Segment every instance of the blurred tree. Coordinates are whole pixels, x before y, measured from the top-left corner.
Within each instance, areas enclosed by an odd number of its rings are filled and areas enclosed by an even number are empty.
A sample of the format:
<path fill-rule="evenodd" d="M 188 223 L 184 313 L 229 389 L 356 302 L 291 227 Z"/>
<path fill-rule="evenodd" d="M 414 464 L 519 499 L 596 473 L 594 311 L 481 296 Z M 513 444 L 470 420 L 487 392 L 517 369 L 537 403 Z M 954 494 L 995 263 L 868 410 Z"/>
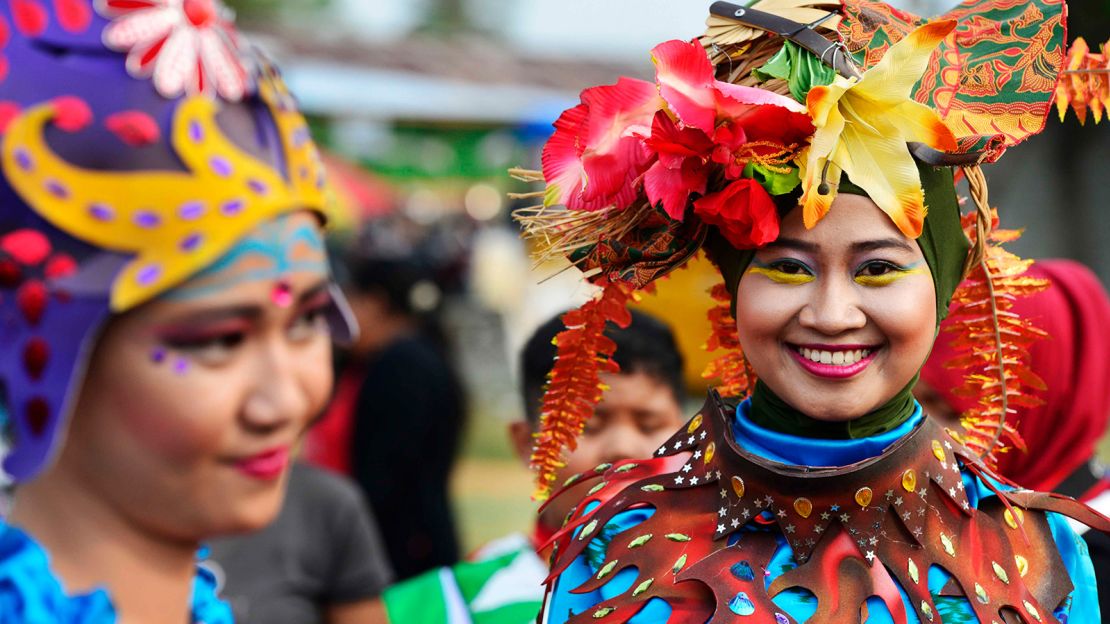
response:
<path fill-rule="evenodd" d="M 225 0 L 226 4 L 235 11 L 240 21 L 247 22 L 269 21 L 282 18 L 292 13 L 302 13 L 321 9 L 329 5 L 331 0 L 299 0 L 293 4 L 285 0 Z"/>

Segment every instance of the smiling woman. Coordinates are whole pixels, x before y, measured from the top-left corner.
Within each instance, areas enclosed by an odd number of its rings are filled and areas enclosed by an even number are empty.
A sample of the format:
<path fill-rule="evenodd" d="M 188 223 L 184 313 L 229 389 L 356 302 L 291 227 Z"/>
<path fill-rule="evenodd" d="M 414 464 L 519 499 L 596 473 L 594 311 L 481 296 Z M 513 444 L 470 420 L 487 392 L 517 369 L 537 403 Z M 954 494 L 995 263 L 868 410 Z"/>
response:
<path fill-rule="evenodd" d="M 331 390 L 331 338 L 350 338 L 353 329 L 332 283 L 322 237 L 325 181 L 307 126 L 274 69 L 246 49 L 221 1 L 163 3 L 74 0 L 50 4 L 0 3 L 0 30 L 12 32 L 3 49 L 11 71 L 0 75 L 3 122 L 0 126 L 0 337 L 0 394 L 10 449 L 3 467 L 17 482 L 11 516 L 0 525 L 0 622 L 197 622 L 229 624 L 232 612 L 217 599 L 214 577 L 196 564 L 202 540 L 261 528 L 273 519 L 282 505 L 292 454 L 310 420 L 321 410 Z"/>
<path fill-rule="evenodd" d="M 978 163 L 996 160 L 1005 148 L 1040 130 L 1052 96 L 1052 87 L 1027 81 L 993 98 L 968 90 L 967 68 L 1007 67 L 1017 74 L 1032 61 L 1054 73 L 1062 46 L 1062 3 L 971 1 L 930 23 L 867 0 L 781 4 L 770 0 L 742 6 L 716 1 L 701 40 L 665 42 L 652 51 L 657 84 L 628 80 L 583 91 L 581 104 L 562 114 L 543 153 L 543 178 L 543 206 L 517 212 L 543 256 L 566 253 L 600 288 L 597 298 L 566 317 L 533 458 L 545 496 L 561 463 L 558 451 L 582 426 L 583 408 L 613 352 L 594 330 L 608 319 L 621 323 L 623 302 L 703 248 L 721 271 L 710 348 L 733 349 L 712 368 L 735 397 L 711 393 L 701 411 L 646 459 L 604 464 L 570 479 L 564 492 L 592 486 L 554 539 L 555 554 L 543 622 L 733 622 L 1100 622 L 1090 559 L 1061 514 L 1109 531 L 1110 520 L 1070 499 L 1014 488 L 989 467 L 1006 427 L 1007 401 L 1019 401 L 1036 379 L 1022 374 L 1020 349 L 1006 341 L 1030 330 L 1007 306 L 1023 264 L 999 265 L 1000 249 L 986 249 L 993 220 Z M 953 299 L 969 330 L 958 341 L 984 369 L 970 377 L 981 403 L 976 450 L 923 414 L 911 391 Z M 953 167 L 963 165 L 977 212 L 961 223 Z M 1009 41 L 978 41 L 983 27 Z M 1020 42 L 1036 38 L 1039 52 Z"/>

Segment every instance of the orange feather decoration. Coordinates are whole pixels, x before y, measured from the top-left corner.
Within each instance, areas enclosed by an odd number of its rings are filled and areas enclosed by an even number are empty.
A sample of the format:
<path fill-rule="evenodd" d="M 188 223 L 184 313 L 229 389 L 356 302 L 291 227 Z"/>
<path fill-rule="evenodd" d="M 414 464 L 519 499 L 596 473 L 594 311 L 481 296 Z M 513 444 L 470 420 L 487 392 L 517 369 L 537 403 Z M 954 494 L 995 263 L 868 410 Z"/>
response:
<path fill-rule="evenodd" d="M 712 287 L 709 292 L 715 303 L 708 309 L 708 317 L 711 327 L 711 334 L 704 348 L 710 353 L 718 351 L 723 352 L 707 365 L 702 374 L 703 379 L 717 379 L 716 389 L 725 397 L 747 397 L 754 386 L 756 376 L 744 356 L 738 337 L 736 323 L 731 312 L 731 295 L 723 282 Z"/>
<path fill-rule="evenodd" d="M 626 304 L 634 297 L 632 285 L 621 282 L 602 281 L 597 283 L 601 290 L 596 297 L 561 316 L 565 328 L 554 340 L 557 350 L 556 362 L 548 375 L 548 381 L 541 407 L 540 431 L 536 434 L 530 465 L 537 473 L 537 486 L 533 500 L 544 500 L 550 495 L 557 471 L 565 466 L 563 450 L 572 451 L 577 447 L 577 440 L 606 388 L 599 377 L 602 372 L 617 373 L 620 368 L 612 357 L 617 347 L 604 333 L 608 321 L 622 328 L 630 324 L 632 318 Z"/>
<path fill-rule="evenodd" d="M 1017 407 L 1033 407 L 1043 402 L 1034 392 L 1045 389 L 1045 383 L 1030 369 L 1028 349 L 1033 342 L 1044 337 L 1045 333 L 1011 310 L 1014 300 L 1047 289 L 1048 281 L 1025 275 L 1033 260 L 1024 260 L 1002 248 L 1001 244 L 1020 238 L 1020 231 L 994 229 L 998 222 L 997 212 L 992 211 L 992 225 L 981 262 L 973 266 L 955 293 L 944 332 L 957 335 L 951 344 L 958 355 L 944 364 L 947 368 L 966 371 L 963 384 L 953 391 L 954 395 L 977 400 L 975 404 L 960 416 L 967 433 L 962 436 L 963 443 L 992 464 L 996 454 L 1005 451 L 1009 445 L 1024 451 L 1025 445 L 1010 418 Z M 973 241 L 976 237 L 976 213 L 964 216 L 965 231 Z"/>
<path fill-rule="evenodd" d="M 1081 124 L 1085 122 L 1089 110 L 1096 124 L 1101 121 L 1105 110 L 1110 106 L 1110 58 L 1107 54 L 1110 41 L 1100 46 L 1100 53 L 1093 53 L 1083 38 L 1079 37 L 1073 43 L 1066 56 L 1066 65 L 1057 84 L 1055 97 L 1058 114 L 1062 122 L 1069 107 L 1073 110 Z"/>

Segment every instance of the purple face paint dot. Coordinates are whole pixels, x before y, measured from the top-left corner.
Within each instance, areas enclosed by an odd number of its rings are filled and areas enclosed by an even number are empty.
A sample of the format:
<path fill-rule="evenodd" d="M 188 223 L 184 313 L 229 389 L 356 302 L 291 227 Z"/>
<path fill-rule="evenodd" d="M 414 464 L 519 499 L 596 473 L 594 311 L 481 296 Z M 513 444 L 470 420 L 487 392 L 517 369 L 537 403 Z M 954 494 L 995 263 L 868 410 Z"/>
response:
<path fill-rule="evenodd" d="M 259 195 L 266 195 L 268 192 L 268 186 L 263 182 L 259 180 L 255 179 L 250 179 L 247 184 L 250 189 L 255 193 Z"/>
<path fill-rule="evenodd" d="M 175 361 L 173 365 L 173 372 L 179 375 L 183 375 L 187 372 L 189 363 L 187 359 L 183 357 L 178 357 Z"/>
<path fill-rule="evenodd" d="M 191 120 L 188 125 L 188 137 L 195 143 L 200 143 L 204 138 L 204 131 L 202 126 L 198 120 Z"/>
<path fill-rule="evenodd" d="M 199 233 L 192 233 L 181 240 L 178 247 L 184 252 L 191 252 L 197 249 L 200 245 L 204 237 Z"/>
<path fill-rule="evenodd" d="M 59 199 L 66 199 L 69 197 L 69 193 L 68 189 L 56 180 L 47 180 L 44 185 L 46 189 L 50 194 Z"/>
<path fill-rule="evenodd" d="M 204 214 L 204 204 L 198 201 L 185 203 L 178 208 L 178 216 L 183 220 L 189 221 L 194 220 L 200 217 Z"/>
<path fill-rule="evenodd" d="M 105 222 L 113 220 L 116 212 L 108 205 L 100 203 L 93 203 L 88 206 L 88 212 L 91 217 L 99 221 Z"/>
<path fill-rule="evenodd" d="M 30 171 L 33 167 L 33 161 L 27 151 L 21 148 L 19 148 L 14 151 L 14 158 L 19 167 L 25 171 Z"/>
<path fill-rule="evenodd" d="M 226 202 L 221 206 L 220 210 L 223 215 L 231 217 L 231 216 L 235 216 L 241 213 L 245 207 L 245 203 L 241 200 L 236 199 Z"/>
<path fill-rule="evenodd" d="M 152 362 L 156 364 L 160 364 L 164 362 L 167 356 L 167 353 L 165 349 L 159 347 L 152 350 L 150 357 Z"/>
<path fill-rule="evenodd" d="M 154 228 L 160 225 L 161 219 L 157 213 L 143 210 L 135 213 L 133 219 L 135 224 L 142 228 L 147 229 Z"/>
<path fill-rule="evenodd" d="M 156 264 L 151 264 L 143 267 L 136 274 L 136 281 L 141 286 L 148 286 L 157 281 L 161 274 L 161 267 Z"/>
<path fill-rule="evenodd" d="M 213 156 L 209 162 L 213 172 L 222 177 L 227 177 L 231 175 L 233 171 L 233 168 L 230 162 L 225 158 L 218 156 Z"/>

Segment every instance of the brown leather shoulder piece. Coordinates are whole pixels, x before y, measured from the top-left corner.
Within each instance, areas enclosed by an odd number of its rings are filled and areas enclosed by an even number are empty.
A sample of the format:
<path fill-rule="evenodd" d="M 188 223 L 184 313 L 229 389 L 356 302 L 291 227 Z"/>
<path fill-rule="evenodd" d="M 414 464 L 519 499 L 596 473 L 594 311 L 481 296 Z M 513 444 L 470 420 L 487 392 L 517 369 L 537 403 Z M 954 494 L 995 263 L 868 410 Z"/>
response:
<path fill-rule="evenodd" d="M 745 451 L 736 444 L 731 431 L 732 413 L 713 392 L 700 412 L 649 459 L 604 466 L 581 478 L 598 481 L 554 539 L 556 551 L 550 585 L 619 512 L 648 506 L 658 510 L 649 519 L 612 537 L 596 574 L 571 593 L 594 592 L 622 570 L 636 568 L 638 577 L 625 592 L 569 620 L 573 623 L 626 623 L 652 598 L 662 598 L 673 608 L 669 622 L 698 624 L 736 619 L 727 605 L 742 592 L 751 608 L 743 622 L 778 624 L 794 621 L 771 601 L 779 592 L 801 587 L 817 596 L 817 611 L 809 623 L 857 621 L 868 597 L 879 596 L 898 623 L 909 619 L 899 587 L 903 589 L 922 622 L 942 622 L 928 587 L 928 570 L 939 566 L 953 578 L 941 595 L 964 596 L 979 621 L 1054 622 L 1053 611 L 1073 589 L 1054 542 L 1043 511 L 1061 512 L 1101 528 L 1110 528 L 1110 522 L 1067 498 L 1019 491 L 1001 491 L 974 504 L 965 491 L 964 470 L 980 478 L 999 479 L 943 429 L 928 419 L 877 457 L 842 467 L 794 466 L 773 462 Z M 781 539 L 789 544 L 799 565 L 778 577 L 765 589 L 765 575 Z"/>

